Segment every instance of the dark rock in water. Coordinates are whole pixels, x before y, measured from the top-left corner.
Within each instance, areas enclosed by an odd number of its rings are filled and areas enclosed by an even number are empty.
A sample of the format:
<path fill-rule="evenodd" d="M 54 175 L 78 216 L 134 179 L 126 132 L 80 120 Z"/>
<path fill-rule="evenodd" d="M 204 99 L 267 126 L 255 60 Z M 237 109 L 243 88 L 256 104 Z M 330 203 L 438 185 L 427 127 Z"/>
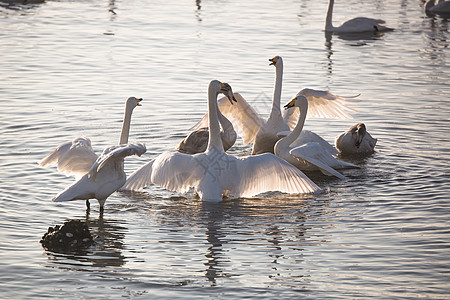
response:
<path fill-rule="evenodd" d="M 40 242 L 44 248 L 51 251 L 60 252 L 64 252 L 79 251 L 84 249 L 90 246 L 93 242 L 93 238 L 86 224 L 78 220 L 70 220 L 61 225 L 63 226 L 57 225 L 53 227 L 49 227 L 47 233 L 44 234 Z"/>

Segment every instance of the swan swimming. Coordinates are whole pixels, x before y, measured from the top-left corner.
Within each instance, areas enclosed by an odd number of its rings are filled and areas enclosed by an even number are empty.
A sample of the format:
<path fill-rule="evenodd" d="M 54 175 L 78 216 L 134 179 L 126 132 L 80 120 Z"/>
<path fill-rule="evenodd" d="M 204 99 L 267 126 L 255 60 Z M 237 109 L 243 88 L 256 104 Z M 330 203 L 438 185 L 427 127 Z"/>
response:
<path fill-rule="evenodd" d="M 302 131 L 306 118 L 308 107 L 308 99 L 300 93 L 298 93 L 295 98 L 288 103 L 284 108 L 297 108 L 300 112 L 300 117 L 294 129 L 285 137 L 279 140 L 275 145 L 274 149 L 277 156 L 284 159 L 301 170 L 305 171 L 310 170 L 319 170 L 326 175 L 333 175 L 341 179 L 346 179 L 346 177 L 334 169 L 349 168 L 359 168 L 356 165 L 338 160 L 329 152 L 328 146 L 324 147 L 321 143 L 313 141 L 304 143 L 299 146 L 291 146 L 297 139 Z"/>
<path fill-rule="evenodd" d="M 176 150 L 183 153 L 192 154 L 200 153 L 206 151 L 208 143 L 209 135 L 209 130 L 207 125 L 199 121 L 193 128 L 194 130 L 184 139 L 180 143 L 177 147 Z M 218 110 L 218 118 L 222 129 L 220 133 L 224 150 L 225 152 L 234 145 L 237 138 L 237 134 L 231 122 Z M 229 99 L 226 95 L 223 99 L 228 99 L 232 106 L 234 102 L 238 102 L 232 92 Z"/>
<path fill-rule="evenodd" d="M 71 141 L 60 144 L 57 148 L 44 158 L 39 164 L 43 167 L 53 164 L 57 164 L 58 171 L 63 172 L 69 175 L 82 176 L 78 181 L 52 199 L 57 202 L 75 200 L 86 200 L 86 205 L 88 209 L 90 208 L 89 199 L 96 198 L 99 202 L 101 211 L 103 211 L 103 206 L 106 198 L 125 183 L 125 174 L 123 168 L 123 160 L 125 156 L 132 155 L 141 155 L 147 150 L 143 144 L 127 144 L 129 135 L 132 111 L 136 107 L 141 105 L 142 98 L 131 97 L 126 100 L 124 116 L 120 138 L 120 146 L 113 146 L 105 149 L 99 157 L 95 153 L 91 145 L 90 139 L 85 137 L 79 137 Z"/>
<path fill-rule="evenodd" d="M 157 184 L 169 190 L 180 192 L 185 192 L 193 188 L 203 201 L 220 202 L 223 196 L 238 197 L 250 197 L 268 191 L 278 191 L 288 193 L 316 193 L 322 190 L 304 174 L 299 170 L 284 160 L 270 153 L 238 158 L 224 152 L 220 132 L 218 117 L 217 96 L 219 92 L 228 93 L 227 85 L 216 80 L 212 80 L 208 88 L 208 113 L 209 137 L 208 146 L 205 152 L 192 155 L 176 152 L 165 152 L 139 169 L 132 174 L 122 189 L 139 189 L 152 184 Z"/>
<path fill-rule="evenodd" d="M 377 143 L 377 139 L 373 138 L 367 131 L 364 123 L 358 123 L 343 133 L 336 137 L 335 142 L 336 149 L 338 150 L 341 155 L 356 155 L 354 154 L 365 155 L 372 154 Z"/>
<path fill-rule="evenodd" d="M 326 20 L 325 31 L 329 32 L 342 33 L 351 33 L 374 32 L 389 31 L 394 30 L 381 24 L 385 24 L 385 20 L 362 17 L 358 17 L 347 21 L 336 27 L 332 26 L 332 18 L 333 12 L 334 0 L 329 0 L 328 10 L 327 11 Z"/>
<path fill-rule="evenodd" d="M 233 93 L 238 102 L 231 105 L 225 96 L 218 101 L 220 111 L 229 119 L 240 136 L 242 136 L 244 145 L 253 142 L 252 154 L 270 153 L 274 152 L 273 148 L 275 144 L 279 139 L 278 133 L 287 131 L 295 126 L 300 113 L 296 110 L 287 110 L 282 115 L 280 107 L 283 70 L 283 59 L 279 56 L 275 56 L 270 60 L 270 65 L 274 65 L 276 72 L 274 92 L 271 111 L 268 119 L 266 120 L 260 116 L 252 106 L 238 93 Z M 328 118 L 352 118 L 352 116 L 345 111 L 347 110 L 355 112 L 357 111 L 345 105 L 346 102 L 358 102 L 359 100 L 350 99 L 359 96 L 346 97 L 335 95 L 329 92 L 305 88 L 300 92 L 308 99 L 309 105 L 308 116 Z M 207 123 L 207 113 L 199 123 L 204 127 Z"/>

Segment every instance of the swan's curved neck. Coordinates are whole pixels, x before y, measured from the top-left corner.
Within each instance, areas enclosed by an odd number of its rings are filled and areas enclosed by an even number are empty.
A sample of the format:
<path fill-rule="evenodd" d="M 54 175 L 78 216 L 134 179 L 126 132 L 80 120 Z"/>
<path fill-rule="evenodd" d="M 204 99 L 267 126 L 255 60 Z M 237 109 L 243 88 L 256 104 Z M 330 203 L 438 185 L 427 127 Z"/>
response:
<path fill-rule="evenodd" d="M 208 88 L 208 115 L 209 131 L 209 135 L 208 146 L 206 151 L 211 151 L 209 150 L 214 149 L 223 151 L 223 146 L 222 141 L 220 135 L 220 128 L 218 118 L 217 98 L 219 90 L 219 83 L 215 82 L 211 82 Z"/>
<path fill-rule="evenodd" d="M 231 122 L 221 113 L 220 109 L 217 109 L 218 117 L 218 119 L 223 131 L 225 131 L 233 129 L 233 126 Z"/>
<path fill-rule="evenodd" d="M 277 117 L 281 117 L 280 103 L 281 101 L 282 82 L 283 78 L 283 64 L 282 60 L 281 60 L 277 62 L 276 67 L 276 73 L 274 91 L 272 102 L 272 106 L 271 111 L 269 118 L 270 119 L 276 118 Z"/>
<path fill-rule="evenodd" d="M 128 142 L 130 127 L 132 110 L 126 104 L 125 110 L 121 133 L 120 140 L 119 144 L 127 144 Z"/>
<path fill-rule="evenodd" d="M 303 101 L 299 107 L 300 111 L 300 116 L 298 121 L 295 127 L 291 133 L 287 136 L 281 139 L 278 143 L 277 148 L 282 147 L 289 147 L 299 136 L 303 128 L 305 121 L 307 113 L 308 107 L 308 103 L 307 101 Z"/>
<path fill-rule="evenodd" d="M 328 31 L 334 29 L 333 25 L 332 24 L 332 18 L 333 10 L 334 0 L 329 0 L 329 3 L 326 18 L 326 23 L 325 30 Z"/>

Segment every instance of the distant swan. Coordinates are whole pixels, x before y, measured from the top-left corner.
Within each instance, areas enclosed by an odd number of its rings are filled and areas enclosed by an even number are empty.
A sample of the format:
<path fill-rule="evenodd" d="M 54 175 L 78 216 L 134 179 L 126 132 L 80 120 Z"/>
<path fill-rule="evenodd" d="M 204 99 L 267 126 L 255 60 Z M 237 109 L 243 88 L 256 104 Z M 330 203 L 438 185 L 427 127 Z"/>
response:
<path fill-rule="evenodd" d="M 123 157 L 131 155 L 140 155 L 146 152 L 146 148 L 141 144 L 127 144 L 128 142 L 132 111 L 136 106 L 140 106 L 141 98 L 129 97 L 125 104 L 125 111 L 120 140 L 120 146 L 113 146 L 105 149 L 100 157 L 97 156 L 92 148 L 90 139 L 85 137 L 79 137 L 71 141 L 60 144 L 59 146 L 40 162 L 40 166 L 44 167 L 51 164 L 57 163 L 58 171 L 77 176 L 84 175 L 81 179 L 58 195 L 52 199 L 57 202 L 75 200 L 79 199 L 86 200 L 86 205 L 88 209 L 90 208 L 89 199 L 96 198 L 99 202 L 101 211 L 103 211 L 103 206 L 106 199 L 110 194 L 121 187 L 125 182 L 126 177 L 123 168 Z"/>
<path fill-rule="evenodd" d="M 425 5 L 424 8 L 426 13 L 429 14 L 437 14 L 450 15 L 450 1 L 440 0 L 439 0 L 436 5 L 436 0 L 428 0 Z"/>
<path fill-rule="evenodd" d="M 336 28 L 332 24 L 332 18 L 333 12 L 334 0 L 329 0 L 329 2 L 326 19 L 325 31 L 339 33 L 353 33 L 372 32 L 389 31 L 393 29 L 383 25 L 386 21 L 379 19 L 375 19 L 363 17 L 359 17 L 346 21 Z"/>
<path fill-rule="evenodd" d="M 193 187 L 203 201 L 219 202 L 224 195 L 232 197 L 250 197 L 268 191 L 279 191 L 289 193 L 310 193 L 319 192 L 320 188 L 300 171 L 292 165 L 270 153 L 238 158 L 224 152 L 220 132 L 218 117 L 217 96 L 220 91 L 226 93 L 226 85 L 214 79 L 208 86 L 208 123 L 210 132 L 207 150 L 203 153 L 189 155 L 177 152 L 165 152 L 133 173 L 122 189 L 139 189 L 152 184 L 157 184 L 172 191 L 185 192 Z"/>
<path fill-rule="evenodd" d="M 44 167 L 53 164 L 57 164 L 58 171 L 65 173 L 68 175 L 84 175 L 90 170 L 94 162 L 97 160 L 98 156 L 92 148 L 90 139 L 86 137 L 79 137 L 74 139 L 74 140 L 59 144 L 57 148 L 48 155 L 39 163 L 41 167 Z M 131 119 L 132 112 L 136 106 L 140 106 L 141 98 L 129 97 L 125 103 L 125 110 L 119 144 L 124 144 L 128 143 Z"/>
<path fill-rule="evenodd" d="M 277 134 L 294 127 L 299 116 L 299 112 L 290 110 L 285 112 L 283 116 L 280 108 L 283 72 L 283 61 L 280 56 L 276 56 L 270 60 L 270 65 L 274 65 L 276 70 L 276 74 L 273 99 L 271 111 L 268 119 L 266 120 L 261 117 L 239 93 L 233 94 L 238 102 L 231 106 L 229 102 L 225 97 L 218 101 L 219 109 L 231 122 L 240 136 L 242 136 L 245 145 L 253 141 L 252 154 L 273 153 L 275 144 L 280 138 Z M 345 110 L 355 111 L 343 103 L 357 100 L 348 100 L 355 97 L 344 97 L 332 94 L 328 92 L 309 89 L 303 89 L 301 92 L 308 100 L 311 109 L 308 112 L 308 116 L 343 118 L 353 118 Z M 200 120 L 204 127 L 207 123 L 207 114 Z"/>
<path fill-rule="evenodd" d="M 180 143 L 176 149 L 177 150 L 183 153 L 192 154 L 200 153 L 206 151 L 208 143 L 209 137 L 209 130 L 207 124 L 203 124 L 201 121 L 195 125 L 192 132 L 184 139 Z M 233 127 L 232 123 L 218 110 L 218 118 L 222 129 L 220 133 L 224 150 L 226 151 L 233 146 L 237 138 L 237 134 Z M 233 101 L 238 102 L 232 93 L 230 94 L 231 99 L 225 96 L 224 99 L 228 99 L 233 106 Z"/>
<path fill-rule="evenodd" d="M 367 131 L 364 123 L 358 123 L 345 132 L 336 137 L 335 141 L 335 145 L 338 151 L 343 155 L 348 155 L 361 154 L 365 155 L 373 153 L 378 139 L 373 138 Z"/>
<path fill-rule="evenodd" d="M 297 107 L 300 111 L 300 117 L 293 131 L 276 143 L 274 149 L 276 155 L 284 159 L 301 170 L 305 171 L 310 170 L 319 170 L 326 175 L 333 175 L 341 179 L 346 179 L 346 177 L 334 169 L 349 168 L 358 168 L 358 166 L 338 160 L 330 153 L 327 147 L 324 147 L 320 142 L 309 142 L 302 144 L 299 146 L 291 146 L 299 136 L 302 131 L 305 121 L 308 108 L 308 101 L 306 97 L 298 93 L 296 97 L 284 107 L 286 108 Z"/>

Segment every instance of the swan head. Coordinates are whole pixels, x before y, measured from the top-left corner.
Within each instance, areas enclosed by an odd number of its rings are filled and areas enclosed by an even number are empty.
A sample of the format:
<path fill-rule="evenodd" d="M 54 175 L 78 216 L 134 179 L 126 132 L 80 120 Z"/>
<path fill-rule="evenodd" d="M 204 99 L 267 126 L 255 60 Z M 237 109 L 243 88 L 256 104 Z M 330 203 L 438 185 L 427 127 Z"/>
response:
<path fill-rule="evenodd" d="M 307 103 L 307 98 L 299 93 L 287 104 L 283 107 L 286 109 L 288 109 L 294 107 L 307 108 L 308 102 Z"/>
<path fill-rule="evenodd" d="M 227 83 L 218 82 L 220 83 L 220 88 L 219 93 L 221 93 L 225 95 L 228 99 L 233 106 L 233 101 L 236 102 L 238 102 L 237 101 L 233 93 L 231 86 Z"/>
<path fill-rule="evenodd" d="M 270 61 L 269 65 L 274 65 L 276 67 L 282 64 L 282 58 L 280 56 L 276 56 L 268 60 Z"/>
<path fill-rule="evenodd" d="M 127 108 L 132 110 L 133 109 L 137 106 L 141 106 L 140 102 L 144 99 L 141 98 L 129 97 L 126 102 L 126 106 Z"/>
<path fill-rule="evenodd" d="M 352 134 L 352 138 L 354 141 L 356 148 L 359 148 L 366 134 L 366 127 L 364 123 L 359 123 L 355 125 L 350 129 L 350 133 Z"/>

